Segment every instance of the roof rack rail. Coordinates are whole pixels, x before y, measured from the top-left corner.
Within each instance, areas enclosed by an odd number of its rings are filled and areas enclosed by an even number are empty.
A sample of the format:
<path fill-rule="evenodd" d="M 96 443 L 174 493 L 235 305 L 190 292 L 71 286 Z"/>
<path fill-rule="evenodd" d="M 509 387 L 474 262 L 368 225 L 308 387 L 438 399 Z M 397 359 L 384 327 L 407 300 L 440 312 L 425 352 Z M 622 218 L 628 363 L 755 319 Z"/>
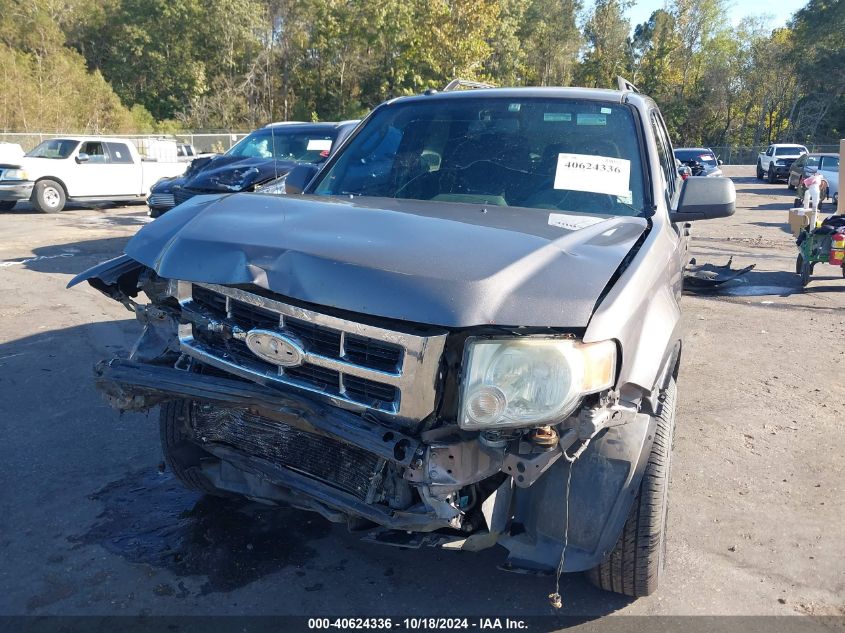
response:
<path fill-rule="evenodd" d="M 495 88 L 496 86 L 486 83 L 467 80 L 459 79 L 452 79 L 443 89 L 444 92 L 448 91 L 452 91 L 460 89 L 472 89 Z"/>
<path fill-rule="evenodd" d="M 636 93 L 640 93 L 640 90 L 632 83 L 628 80 L 620 76 L 617 76 L 617 86 L 620 91 L 631 91 Z"/>

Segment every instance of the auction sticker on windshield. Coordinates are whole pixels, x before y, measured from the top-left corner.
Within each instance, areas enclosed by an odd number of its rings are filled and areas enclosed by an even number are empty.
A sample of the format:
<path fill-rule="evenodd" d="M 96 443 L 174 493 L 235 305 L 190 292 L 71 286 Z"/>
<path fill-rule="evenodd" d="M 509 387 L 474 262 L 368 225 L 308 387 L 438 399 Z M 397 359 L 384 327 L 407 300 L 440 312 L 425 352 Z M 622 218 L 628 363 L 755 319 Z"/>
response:
<path fill-rule="evenodd" d="M 630 188 L 629 182 L 630 176 L 630 160 L 592 155 L 561 153 L 558 157 L 554 185 L 554 189 L 571 190 L 620 196 L 627 195 Z"/>
<path fill-rule="evenodd" d="M 605 221 L 605 218 L 590 216 L 573 215 L 557 213 L 550 213 L 548 223 L 551 226 L 555 226 L 574 231 L 591 226 L 600 222 Z"/>
<path fill-rule="evenodd" d="M 331 139 L 312 139 L 308 141 L 306 151 L 330 151 L 332 142 Z"/>

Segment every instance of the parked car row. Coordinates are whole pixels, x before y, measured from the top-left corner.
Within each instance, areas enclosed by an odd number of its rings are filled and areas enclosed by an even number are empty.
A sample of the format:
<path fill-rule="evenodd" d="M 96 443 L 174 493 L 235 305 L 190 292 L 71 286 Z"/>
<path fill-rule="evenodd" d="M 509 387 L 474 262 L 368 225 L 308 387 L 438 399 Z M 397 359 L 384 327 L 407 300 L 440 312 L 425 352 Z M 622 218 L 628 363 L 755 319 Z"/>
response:
<path fill-rule="evenodd" d="M 839 153 L 810 153 L 804 145 L 777 143 L 771 145 L 763 152 L 759 154 L 756 166 L 756 177 L 761 180 L 765 179 L 772 184 L 785 179 L 789 190 L 796 190 L 795 206 L 803 205 L 804 188 L 803 180 L 812 174 L 820 172 L 824 179 L 821 187 L 820 206 L 830 197 L 836 205 L 838 201 L 839 187 Z"/>

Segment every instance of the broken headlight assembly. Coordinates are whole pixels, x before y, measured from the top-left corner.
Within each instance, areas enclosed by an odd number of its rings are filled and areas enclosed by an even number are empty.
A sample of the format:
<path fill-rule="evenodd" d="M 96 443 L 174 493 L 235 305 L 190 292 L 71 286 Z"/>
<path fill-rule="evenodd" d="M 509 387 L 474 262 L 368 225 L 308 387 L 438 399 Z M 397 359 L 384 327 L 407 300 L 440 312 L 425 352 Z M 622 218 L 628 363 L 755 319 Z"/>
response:
<path fill-rule="evenodd" d="M 463 364 L 464 369 L 458 421 L 461 428 L 471 430 L 523 427 L 557 423 L 573 412 L 583 396 L 610 388 L 614 384 L 616 365 L 616 344 L 612 341 L 585 343 L 570 339 L 544 338 L 476 339 L 467 340 Z"/>
<path fill-rule="evenodd" d="M 284 176 L 267 182 L 255 188 L 255 192 L 276 195 L 281 195 L 286 193 L 286 175 Z"/>

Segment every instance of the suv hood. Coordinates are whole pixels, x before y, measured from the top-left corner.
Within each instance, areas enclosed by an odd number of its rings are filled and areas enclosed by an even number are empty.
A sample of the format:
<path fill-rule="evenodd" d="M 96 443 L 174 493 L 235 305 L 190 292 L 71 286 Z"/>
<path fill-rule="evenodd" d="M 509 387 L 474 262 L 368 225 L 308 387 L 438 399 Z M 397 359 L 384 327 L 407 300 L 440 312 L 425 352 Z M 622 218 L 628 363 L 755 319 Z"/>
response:
<path fill-rule="evenodd" d="M 298 164 L 294 161 L 278 160 L 270 158 L 245 157 L 221 155 L 212 158 L 195 172 L 179 184 L 184 187 L 195 191 L 227 193 L 246 190 L 256 184 L 284 175 Z"/>
<path fill-rule="evenodd" d="M 166 278 L 226 285 L 253 284 L 295 300 L 376 316 L 448 327 L 464 327 L 491 324 L 510 326 L 585 327 L 603 290 L 647 226 L 645 218 L 568 215 L 533 209 L 366 198 L 351 200 L 309 196 L 276 196 L 257 194 L 237 194 L 223 197 L 197 196 L 140 230 L 126 246 L 126 254 Z M 580 221 L 592 225 L 575 230 L 557 225 Z"/>

